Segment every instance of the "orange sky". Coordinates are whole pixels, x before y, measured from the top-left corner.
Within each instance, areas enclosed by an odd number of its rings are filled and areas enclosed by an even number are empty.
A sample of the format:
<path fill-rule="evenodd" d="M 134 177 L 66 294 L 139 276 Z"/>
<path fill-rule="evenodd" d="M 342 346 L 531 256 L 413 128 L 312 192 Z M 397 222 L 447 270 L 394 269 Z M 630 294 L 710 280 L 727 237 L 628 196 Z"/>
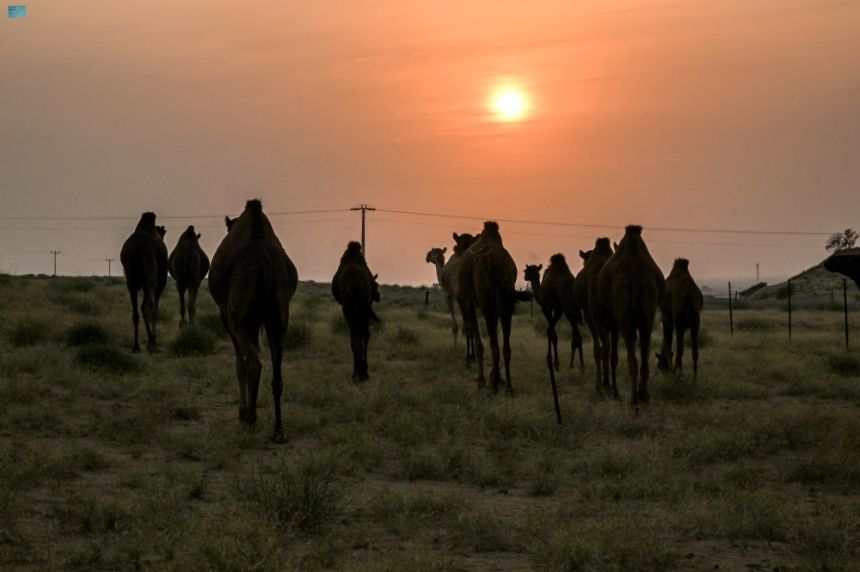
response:
<path fill-rule="evenodd" d="M 823 238 L 649 232 L 649 227 L 758 228 L 830 232 L 859 224 L 857 196 L 860 188 L 860 2 L 792 0 L 681 1 L 421 2 L 346 0 L 312 3 L 182 1 L 105 1 L 28 3 L 27 19 L 0 21 L 0 216 L 137 216 L 145 209 L 161 214 L 237 214 L 248 197 L 260 197 L 268 211 L 345 208 L 364 202 L 387 209 L 617 225 L 640 223 L 659 263 L 667 270 L 675 256 L 689 256 L 694 276 L 752 278 L 757 260 L 766 276 L 788 275 L 823 258 Z M 61 273 L 105 273 L 104 257 L 116 257 L 133 221 L 0 221 L 0 271 L 49 272 L 49 249 L 61 248 Z M 384 282 L 417 284 L 436 281 L 423 256 L 431 246 L 451 245 L 450 232 L 478 231 L 479 221 L 419 218 L 380 212 L 370 215 L 368 261 Z M 329 280 L 347 241 L 358 236 L 358 216 L 335 213 L 275 218 L 277 232 L 304 279 Z M 574 257 L 600 234 L 618 238 L 621 230 L 535 226 L 501 222 L 502 234 L 518 265 L 544 261 L 557 250 Z M 532 110 L 522 123 L 497 123 L 487 109 L 487 100 L 500 85 L 512 85 L 528 94 Z M 198 226 L 210 255 L 225 232 L 218 220 L 167 221 L 169 247 L 189 222 Z"/>

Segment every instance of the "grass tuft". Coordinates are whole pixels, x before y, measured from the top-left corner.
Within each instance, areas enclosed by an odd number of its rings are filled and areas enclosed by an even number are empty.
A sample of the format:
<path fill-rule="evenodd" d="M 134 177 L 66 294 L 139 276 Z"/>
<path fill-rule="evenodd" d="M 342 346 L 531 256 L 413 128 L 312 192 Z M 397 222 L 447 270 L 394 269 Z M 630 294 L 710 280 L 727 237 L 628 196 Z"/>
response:
<path fill-rule="evenodd" d="M 286 334 L 284 341 L 284 345 L 286 349 L 297 349 L 309 345 L 313 337 L 313 329 L 307 323 L 295 320 L 290 322 Z"/>
<path fill-rule="evenodd" d="M 172 353 L 177 356 L 190 356 L 195 355 L 200 356 L 214 354 L 216 347 L 216 338 L 209 330 L 196 326 L 189 326 L 182 329 L 170 346 Z"/>
<path fill-rule="evenodd" d="M 860 377 L 860 358 L 853 355 L 842 353 L 836 353 L 830 355 L 828 360 L 830 369 L 832 372 L 844 377 Z"/>
<path fill-rule="evenodd" d="M 110 335 L 106 328 L 97 322 L 79 322 L 70 327 L 66 332 L 65 339 L 68 346 L 75 347 L 94 344 L 104 344 L 109 341 Z"/>
<path fill-rule="evenodd" d="M 121 375 L 135 372 L 139 370 L 139 364 L 128 353 L 113 346 L 102 344 L 82 346 L 76 353 L 75 359 L 78 364 L 88 369 L 117 375 Z"/>
<path fill-rule="evenodd" d="M 399 326 L 396 333 L 396 340 L 400 343 L 406 345 L 418 345 L 420 342 L 420 338 L 418 334 L 413 329 L 402 326 Z"/>
<path fill-rule="evenodd" d="M 7 335 L 8 341 L 14 346 L 19 348 L 41 344 L 47 341 L 49 332 L 49 327 L 47 323 L 40 320 L 25 319 L 21 319 L 10 330 Z"/>

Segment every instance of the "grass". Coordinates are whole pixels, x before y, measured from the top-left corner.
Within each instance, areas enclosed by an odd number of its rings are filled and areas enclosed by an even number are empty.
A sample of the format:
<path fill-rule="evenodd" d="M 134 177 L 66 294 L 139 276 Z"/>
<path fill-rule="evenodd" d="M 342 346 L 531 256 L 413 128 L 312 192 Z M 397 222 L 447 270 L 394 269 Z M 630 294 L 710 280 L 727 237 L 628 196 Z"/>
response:
<path fill-rule="evenodd" d="M 74 347 L 95 344 L 106 344 L 110 339 L 110 334 L 106 328 L 97 322 L 80 322 L 75 324 L 66 330 L 65 339 L 67 345 Z"/>
<path fill-rule="evenodd" d="M 595 394 L 590 342 L 586 341 L 586 371 L 567 368 L 569 344 L 560 344 L 562 367 L 556 376 L 564 424 L 557 426 L 546 373 L 544 318 L 521 305 L 513 321 L 511 376 L 517 394 L 513 398 L 476 388 L 476 370 L 463 367 L 463 336 L 455 349 L 445 305 L 423 307 L 423 289 L 384 287 L 376 311 L 389 322 L 383 334 L 374 323 L 369 353 L 371 380 L 358 386 L 351 382 L 352 358 L 343 317 L 326 284 L 301 283 L 294 299 L 282 397 L 284 445 L 268 442 L 274 421 L 267 345 L 261 341 L 262 372 L 255 428 L 239 423 L 235 358 L 211 298 L 202 291 L 195 328 L 178 329 L 178 300 L 171 281 L 160 305 L 159 345 L 183 351 L 131 355 L 131 319 L 122 281 L 12 277 L 0 285 L 5 324 L 0 342 L 0 445 L 0 569 L 323 569 L 387 570 L 516 569 L 591 570 L 755 569 L 852 570 L 860 559 L 860 395 L 858 350 L 842 348 L 841 315 L 813 308 L 797 310 L 792 341 L 787 339 L 785 311 L 750 306 L 735 312 L 737 330 L 729 336 L 727 308 L 705 308 L 698 379 L 693 380 L 688 350 L 683 374 L 662 375 L 651 358 L 650 403 L 633 412 L 624 350 L 618 367 L 619 402 Z M 99 306 L 97 322 L 72 306 L 74 299 Z M 20 325 L 37 333 L 19 347 L 12 334 Z M 563 321 L 558 334 L 565 340 L 570 327 Z"/>
<path fill-rule="evenodd" d="M 173 341 L 170 346 L 171 352 L 177 356 L 202 356 L 209 355 L 215 352 L 217 343 L 215 335 L 208 329 L 196 325 L 182 328 L 179 334 Z"/>
<path fill-rule="evenodd" d="M 49 337 L 50 327 L 46 321 L 22 318 L 18 320 L 7 333 L 7 339 L 12 346 L 19 348 L 41 344 L 45 343 Z"/>

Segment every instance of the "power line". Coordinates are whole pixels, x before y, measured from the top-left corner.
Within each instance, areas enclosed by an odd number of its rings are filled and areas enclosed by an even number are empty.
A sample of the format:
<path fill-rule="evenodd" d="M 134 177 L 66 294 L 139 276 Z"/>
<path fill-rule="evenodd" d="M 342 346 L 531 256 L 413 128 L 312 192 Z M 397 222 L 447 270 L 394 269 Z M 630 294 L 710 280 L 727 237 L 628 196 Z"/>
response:
<path fill-rule="evenodd" d="M 0 220 L 8 220 L 12 221 L 19 220 L 41 220 L 76 221 L 109 220 L 115 221 L 122 220 L 127 220 L 134 221 L 139 220 L 140 216 L 59 216 L 41 215 L 31 216 L 28 215 L 24 216 L 0 216 Z M 319 209 L 295 211 L 276 211 L 266 212 L 267 216 L 279 216 L 313 214 L 319 214 L 341 212 L 347 212 L 351 209 L 340 208 L 336 209 Z M 226 215 L 222 214 L 194 214 L 172 215 L 158 215 L 158 219 L 165 220 L 190 219 L 221 219 Z"/>
<path fill-rule="evenodd" d="M 649 226 L 647 230 L 673 232 L 708 233 L 736 234 L 773 235 L 809 236 L 829 236 L 832 233 L 808 231 L 754 230 L 728 229 L 702 228 L 664 227 Z M 491 220 L 511 223 L 539 225 L 579 227 L 586 228 L 611 229 L 624 228 L 626 225 L 612 224 L 599 224 L 519 219 L 513 219 L 500 217 Z M 379 212 L 420 216 L 484 221 L 492 218 L 485 217 L 436 213 L 387 209 L 379 208 Z"/>

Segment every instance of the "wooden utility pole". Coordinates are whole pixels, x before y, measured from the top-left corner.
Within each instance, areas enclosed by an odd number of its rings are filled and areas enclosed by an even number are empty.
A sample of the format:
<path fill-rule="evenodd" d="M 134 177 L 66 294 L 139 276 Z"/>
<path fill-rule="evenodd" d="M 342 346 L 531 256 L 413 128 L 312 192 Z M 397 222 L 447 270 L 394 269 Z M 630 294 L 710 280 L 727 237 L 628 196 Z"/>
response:
<path fill-rule="evenodd" d="M 108 265 L 108 277 L 111 277 L 111 262 L 115 259 L 113 258 L 106 258 L 105 260 L 107 261 Z"/>
<path fill-rule="evenodd" d="M 61 254 L 61 251 L 55 250 L 50 250 L 52 251 L 48 251 L 53 255 L 53 276 L 56 277 L 57 273 L 57 255 Z"/>
<path fill-rule="evenodd" d="M 729 307 L 730 329 L 730 335 L 733 335 L 733 316 L 732 299 L 732 295 L 731 282 L 728 282 L 728 299 Z"/>
<path fill-rule="evenodd" d="M 362 253 L 366 258 L 365 241 L 365 235 L 366 213 L 368 211 L 374 211 L 377 209 L 361 203 L 360 207 L 356 207 L 349 209 L 352 211 L 361 211 L 361 241 Z"/>

